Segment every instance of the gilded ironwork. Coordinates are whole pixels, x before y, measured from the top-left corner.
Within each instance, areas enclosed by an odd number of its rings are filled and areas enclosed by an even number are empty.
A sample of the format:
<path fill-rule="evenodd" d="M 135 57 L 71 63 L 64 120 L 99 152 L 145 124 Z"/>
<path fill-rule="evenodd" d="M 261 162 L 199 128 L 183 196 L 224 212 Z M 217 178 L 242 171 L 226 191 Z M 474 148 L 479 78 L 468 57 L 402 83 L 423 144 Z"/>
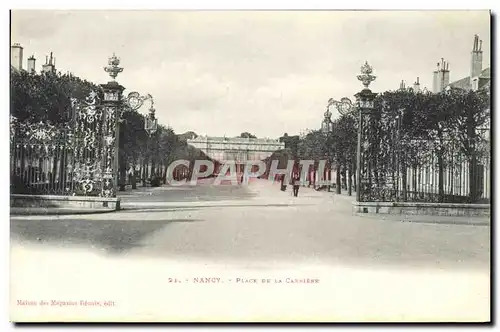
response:
<path fill-rule="evenodd" d="M 16 127 L 18 123 L 17 122 L 17 118 L 11 115 L 10 118 L 10 141 L 12 142 L 15 136 L 16 132 Z"/>
<path fill-rule="evenodd" d="M 99 159 L 92 161 L 90 158 L 83 162 L 79 162 L 75 164 L 74 173 L 73 179 L 79 184 L 73 193 L 73 195 L 79 194 L 80 195 L 95 195 L 98 191 L 98 189 L 102 181 L 101 178 L 101 163 Z"/>
<path fill-rule="evenodd" d="M 38 143 L 39 144 L 44 145 L 56 138 L 58 134 L 58 130 L 55 126 L 39 121 L 41 122 L 32 124 L 28 123 L 25 124 L 21 127 L 22 133 L 29 141 Z"/>
<path fill-rule="evenodd" d="M 357 79 L 361 81 L 365 88 L 368 89 L 369 85 L 376 79 L 376 76 L 372 75 L 373 71 L 373 68 L 369 65 L 367 61 L 366 61 L 364 65 L 361 68 L 361 74 L 357 76 Z"/>
<path fill-rule="evenodd" d="M 103 148 L 103 176 L 102 178 L 103 182 L 101 192 L 101 196 L 106 197 L 112 197 L 116 194 L 114 186 L 114 176 L 117 171 L 115 168 L 115 152 L 116 144 L 115 146 L 116 132 L 116 110 L 114 106 L 105 106 L 105 118 L 103 128 L 104 145 Z"/>
<path fill-rule="evenodd" d="M 25 121 L 20 123 L 16 118 L 11 116 L 10 122 L 11 144 L 11 182 L 14 193 L 31 194 L 46 194 L 100 196 L 111 197 L 115 196 L 115 185 L 118 169 L 116 165 L 118 152 L 117 141 L 117 118 L 122 107 L 121 98 L 123 87 L 115 82 L 111 82 L 105 85 L 101 85 L 101 91 L 91 91 L 84 100 L 71 98 L 72 117 L 65 122 L 57 125 L 43 121 L 32 123 Z M 113 54 L 104 70 L 114 79 L 124 69 L 119 67 L 120 60 Z"/>
<path fill-rule="evenodd" d="M 109 58 L 108 62 L 108 66 L 104 67 L 104 71 L 108 73 L 114 81 L 119 73 L 123 72 L 123 68 L 119 67 L 120 63 L 120 59 L 113 52 L 113 56 Z"/>
<path fill-rule="evenodd" d="M 115 195 L 112 183 L 116 171 L 113 166 L 115 152 L 116 130 L 116 115 L 119 104 L 106 108 L 97 92 L 92 91 L 84 101 L 71 100 L 74 116 L 70 122 L 57 126 L 43 122 L 31 123 L 27 122 L 19 123 L 15 118 L 11 118 L 11 159 L 13 168 L 12 179 L 15 188 L 19 193 L 100 196 L 110 197 Z"/>
<path fill-rule="evenodd" d="M 329 99 L 328 104 L 328 110 L 330 114 L 333 112 L 329 109 L 334 108 L 342 115 L 354 115 L 355 108 L 350 99 L 346 97 L 342 97 L 340 101 L 335 100 L 332 98 Z"/>
<path fill-rule="evenodd" d="M 71 174 L 72 178 L 75 183 L 73 194 L 78 195 L 84 195 L 99 196 L 102 183 L 102 129 L 103 115 L 100 96 L 93 90 L 84 101 L 79 103 L 74 104 L 76 116 L 76 122 L 74 126 L 73 137 L 74 146 L 73 150 Z"/>
<path fill-rule="evenodd" d="M 379 193 L 387 191 L 381 189 L 377 167 L 378 153 L 376 145 L 377 136 L 376 131 L 375 118 L 373 112 L 373 101 L 376 95 L 367 88 L 376 78 L 373 74 L 373 68 L 366 62 L 361 68 L 361 74 L 357 76 L 364 86 L 366 88 L 356 95 L 356 103 L 359 114 L 358 121 L 358 158 L 357 173 L 358 187 L 357 197 L 358 201 L 370 201 Z M 353 109 L 347 98 L 344 101 L 346 111 Z"/>
<path fill-rule="evenodd" d="M 153 108 L 154 104 L 153 97 L 149 94 L 144 95 L 146 96 L 142 96 L 137 92 L 130 92 L 125 100 L 125 104 L 131 109 L 133 110 L 137 110 L 142 107 L 144 103 L 147 99 L 151 101 L 151 108 Z"/>

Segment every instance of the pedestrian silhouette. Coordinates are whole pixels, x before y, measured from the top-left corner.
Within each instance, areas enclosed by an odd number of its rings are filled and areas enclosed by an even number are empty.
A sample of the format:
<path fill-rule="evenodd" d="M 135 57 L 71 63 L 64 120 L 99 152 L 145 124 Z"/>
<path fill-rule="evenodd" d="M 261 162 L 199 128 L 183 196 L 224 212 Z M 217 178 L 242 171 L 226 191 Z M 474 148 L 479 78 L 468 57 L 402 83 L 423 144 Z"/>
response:
<path fill-rule="evenodd" d="M 280 177 L 281 183 L 281 188 L 280 186 L 281 191 L 286 191 L 286 187 L 287 187 L 285 183 L 285 176 L 283 173 Z"/>
<path fill-rule="evenodd" d="M 298 197 L 298 194 L 300 186 L 300 175 L 298 173 L 294 173 L 292 181 L 293 181 L 293 193 L 294 197 Z"/>

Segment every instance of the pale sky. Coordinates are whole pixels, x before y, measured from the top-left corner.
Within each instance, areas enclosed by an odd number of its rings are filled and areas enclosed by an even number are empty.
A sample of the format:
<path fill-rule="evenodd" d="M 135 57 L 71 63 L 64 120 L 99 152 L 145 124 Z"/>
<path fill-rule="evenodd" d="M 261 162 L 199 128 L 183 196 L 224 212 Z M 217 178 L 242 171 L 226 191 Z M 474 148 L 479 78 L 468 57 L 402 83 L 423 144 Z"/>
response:
<path fill-rule="evenodd" d="M 487 11 L 408 12 L 292 11 L 190 11 L 12 11 L 11 42 L 24 46 L 24 69 L 28 56 L 35 54 L 38 71 L 50 52 L 55 53 L 57 69 L 63 72 L 69 71 L 82 78 L 98 83 L 105 83 L 110 79 L 103 69 L 113 52 L 120 58 L 123 71 L 116 80 L 126 88 L 125 95 L 132 91 L 153 95 L 159 123 L 171 126 L 178 134 L 191 130 L 199 134 L 213 136 L 236 136 L 245 131 L 264 137 L 276 138 L 286 132 L 292 136 L 306 129 L 318 129 L 329 98 L 352 97 L 363 88 L 356 76 L 365 59 L 373 66 L 377 79 L 370 87 L 375 92 L 397 89 L 402 79 L 411 85 L 419 76 L 422 87 L 432 88 L 432 72 L 442 57 L 450 63 L 451 82 L 468 76 L 474 33 L 483 40 L 483 68 L 490 66 L 490 17 Z M 148 112 L 146 105 L 140 112 Z"/>

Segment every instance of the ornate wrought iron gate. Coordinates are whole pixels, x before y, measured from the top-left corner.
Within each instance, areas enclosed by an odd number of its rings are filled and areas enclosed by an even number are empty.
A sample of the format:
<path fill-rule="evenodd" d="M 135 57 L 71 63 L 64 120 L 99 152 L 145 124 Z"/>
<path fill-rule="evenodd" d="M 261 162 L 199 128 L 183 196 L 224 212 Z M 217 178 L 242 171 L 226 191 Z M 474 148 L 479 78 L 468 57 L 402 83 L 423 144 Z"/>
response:
<path fill-rule="evenodd" d="M 120 109 L 120 94 L 122 89 L 117 90 L 118 94 L 116 99 L 110 97 L 105 85 L 102 92 L 91 92 L 85 101 L 72 100 L 72 118 L 63 125 L 55 126 L 44 122 L 36 123 L 18 122 L 16 118 L 11 117 L 11 193 L 28 194 L 45 194 L 114 197 L 117 177 L 117 115 Z"/>
<path fill-rule="evenodd" d="M 21 121 L 12 116 L 10 125 L 11 135 L 11 193 L 26 194 L 82 195 L 87 196 L 115 197 L 118 179 L 119 119 L 124 103 L 122 96 L 124 88 L 115 81 L 117 75 L 124 70 L 119 65 L 121 60 L 114 55 L 108 59 L 108 65 L 104 69 L 114 81 L 101 85 L 98 92 L 92 91 L 84 101 L 71 99 L 71 116 L 57 125 L 42 122 L 32 123 Z"/>

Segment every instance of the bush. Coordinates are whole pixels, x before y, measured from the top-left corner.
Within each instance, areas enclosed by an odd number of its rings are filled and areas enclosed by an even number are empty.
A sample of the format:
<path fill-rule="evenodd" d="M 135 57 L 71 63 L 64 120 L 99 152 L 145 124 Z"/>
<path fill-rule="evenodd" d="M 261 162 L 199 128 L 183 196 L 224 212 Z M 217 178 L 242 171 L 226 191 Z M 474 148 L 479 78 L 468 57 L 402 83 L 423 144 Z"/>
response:
<path fill-rule="evenodd" d="M 160 177 L 155 176 L 151 178 L 150 182 L 152 187 L 157 187 L 161 186 L 161 181 Z"/>

